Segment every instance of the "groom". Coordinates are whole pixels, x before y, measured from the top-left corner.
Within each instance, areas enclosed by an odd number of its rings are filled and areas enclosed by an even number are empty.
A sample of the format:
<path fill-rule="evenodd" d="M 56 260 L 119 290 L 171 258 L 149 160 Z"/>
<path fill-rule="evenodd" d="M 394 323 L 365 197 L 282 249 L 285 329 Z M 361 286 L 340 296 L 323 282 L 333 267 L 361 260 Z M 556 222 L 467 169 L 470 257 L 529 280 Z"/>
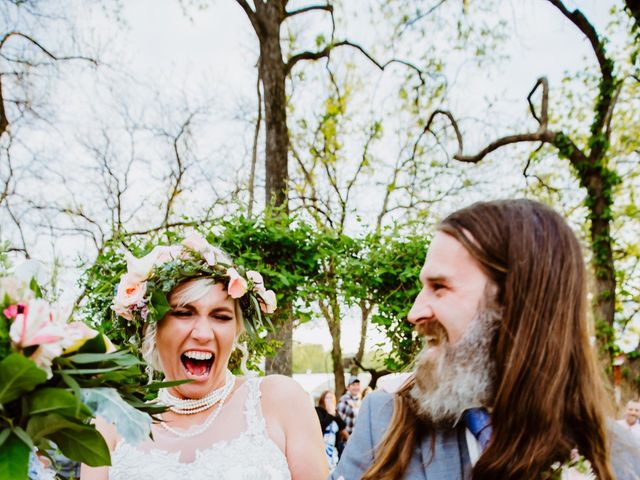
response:
<path fill-rule="evenodd" d="M 593 473 L 601 480 L 630 480 L 640 478 L 640 454 L 621 430 L 606 419 L 603 407 L 607 398 L 599 377 L 587 323 L 586 271 L 579 242 L 564 220 L 552 210 L 536 202 L 522 199 L 478 203 L 452 214 L 443 221 L 430 246 L 420 277 L 422 288 L 407 318 L 426 341 L 411 378 L 396 393 L 374 392 L 364 401 L 356 428 L 331 479 L 361 480 L 423 479 L 428 480 L 538 480 L 552 473 L 554 464 L 570 464 L 577 452 L 590 462 Z"/>

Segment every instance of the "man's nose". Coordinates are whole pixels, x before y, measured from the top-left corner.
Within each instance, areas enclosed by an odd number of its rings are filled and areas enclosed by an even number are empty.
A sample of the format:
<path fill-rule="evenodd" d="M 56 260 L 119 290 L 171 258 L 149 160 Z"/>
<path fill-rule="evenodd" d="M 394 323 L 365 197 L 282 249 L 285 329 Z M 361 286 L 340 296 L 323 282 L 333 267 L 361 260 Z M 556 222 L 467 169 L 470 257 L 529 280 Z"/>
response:
<path fill-rule="evenodd" d="M 434 317 L 433 310 L 428 293 L 424 287 L 417 296 L 411 309 L 407 317 L 408 321 L 415 326 L 419 325 L 428 321 Z"/>

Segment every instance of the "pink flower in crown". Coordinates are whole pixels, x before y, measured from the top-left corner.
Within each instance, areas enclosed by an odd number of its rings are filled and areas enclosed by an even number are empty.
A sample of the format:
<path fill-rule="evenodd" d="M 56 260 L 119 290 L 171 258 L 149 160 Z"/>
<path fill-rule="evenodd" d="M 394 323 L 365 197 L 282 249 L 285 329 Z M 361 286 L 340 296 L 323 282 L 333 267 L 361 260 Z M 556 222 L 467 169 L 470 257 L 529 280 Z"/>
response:
<path fill-rule="evenodd" d="M 253 290 L 259 297 L 261 310 L 265 313 L 271 314 L 277 309 L 277 301 L 275 293 L 271 290 L 266 290 L 264 284 L 263 278 L 259 272 L 251 270 L 246 272 L 247 277 L 253 282 Z"/>
<path fill-rule="evenodd" d="M 165 263 L 169 261 L 178 259 L 182 257 L 184 253 L 184 248 L 180 245 L 173 245 L 169 246 L 158 246 L 153 249 L 157 254 L 156 262 L 155 263 L 156 265 Z"/>
<path fill-rule="evenodd" d="M 247 278 L 253 282 L 253 289 L 256 293 L 265 291 L 264 282 L 262 275 L 258 271 L 248 270 L 246 273 Z"/>
<path fill-rule="evenodd" d="M 275 293 L 271 290 L 266 290 L 257 292 L 260 297 L 262 301 L 260 303 L 261 310 L 265 313 L 269 314 L 274 313 L 277 307 L 277 299 Z"/>
<path fill-rule="evenodd" d="M 117 314 L 129 320 L 133 319 L 131 309 L 136 307 L 139 303 L 143 301 L 147 290 L 147 285 L 146 281 L 139 281 L 137 276 L 127 273 L 121 277 L 120 283 L 119 283 L 112 307 Z"/>
<path fill-rule="evenodd" d="M 114 303 L 111 307 L 114 312 L 119 316 L 124 318 L 129 321 L 133 320 L 133 313 L 131 309 L 127 307 L 117 304 Z"/>
<path fill-rule="evenodd" d="M 231 297 L 235 299 L 242 297 L 246 293 L 247 289 L 247 281 L 242 277 L 240 275 L 235 268 L 229 268 L 226 272 L 230 279 L 228 286 L 228 292 Z"/>
<path fill-rule="evenodd" d="M 213 266 L 217 264 L 216 252 L 217 253 L 221 252 L 214 247 L 200 234 L 194 231 L 182 241 L 182 245 L 183 245 L 201 254 L 209 266 Z"/>

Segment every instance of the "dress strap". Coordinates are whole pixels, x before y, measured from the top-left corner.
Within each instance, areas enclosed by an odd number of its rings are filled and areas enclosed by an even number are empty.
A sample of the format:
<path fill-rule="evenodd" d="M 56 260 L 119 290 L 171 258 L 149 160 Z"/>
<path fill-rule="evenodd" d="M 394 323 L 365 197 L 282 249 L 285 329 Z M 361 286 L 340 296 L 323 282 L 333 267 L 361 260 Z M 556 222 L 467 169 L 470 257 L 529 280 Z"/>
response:
<path fill-rule="evenodd" d="M 248 393 L 245 405 L 245 413 L 247 424 L 247 433 L 254 435 L 266 435 L 266 424 L 263 416 L 261 406 L 261 397 L 260 384 L 263 378 L 261 377 L 247 379 Z"/>

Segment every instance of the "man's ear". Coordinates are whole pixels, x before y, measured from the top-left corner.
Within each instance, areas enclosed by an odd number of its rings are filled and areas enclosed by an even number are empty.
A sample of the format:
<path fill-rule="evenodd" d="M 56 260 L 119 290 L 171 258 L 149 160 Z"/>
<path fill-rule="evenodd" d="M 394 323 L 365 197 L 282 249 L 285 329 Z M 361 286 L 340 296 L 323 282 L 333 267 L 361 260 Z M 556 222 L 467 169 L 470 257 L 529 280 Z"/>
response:
<path fill-rule="evenodd" d="M 501 298 L 501 294 L 500 289 L 496 283 L 493 280 L 489 279 L 485 287 L 483 300 L 485 304 L 484 307 L 503 307 Z"/>

